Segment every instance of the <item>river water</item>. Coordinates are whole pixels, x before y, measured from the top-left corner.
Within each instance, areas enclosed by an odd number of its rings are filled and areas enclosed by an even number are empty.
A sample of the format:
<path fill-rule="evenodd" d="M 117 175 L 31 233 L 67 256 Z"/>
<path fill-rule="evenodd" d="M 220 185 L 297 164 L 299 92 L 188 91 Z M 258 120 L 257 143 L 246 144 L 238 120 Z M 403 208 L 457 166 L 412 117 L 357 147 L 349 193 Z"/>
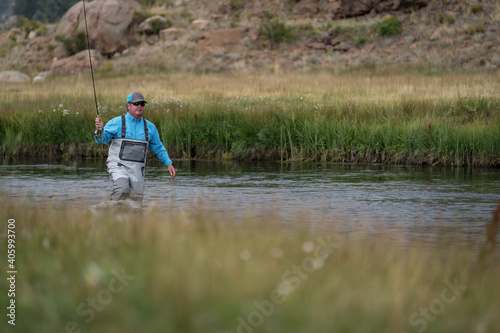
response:
<path fill-rule="evenodd" d="M 463 239 L 477 241 L 484 240 L 484 229 L 500 199 L 500 169 L 479 169 L 367 165 L 347 165 L 312 163 L 245 163 L 210 161 L 176 161 L 177 177 L 171 181 L 166 167 L 157 161 L 152 161 L 147 165 L 146 188 L 143 207 L 155 205 L 164 211 L 179 210 L 189 211 L 204 208 L 235 218 L 251 215 L 255 217 L 272 216 L 286 226 L 293 228 L 299 226 L 320 232 L 333 226 L 345 232 L 356 230 L 402 230 L 413 237 L 426 237 L 438 230 L 444 233 L 459 233 Z M 0 193 L 4 196 L 24 198 L 29 197 L 36 202 L 79 207 L 94 207 L 106 201 L 109 195 L 111 182 L 106 172 L 105 162 L 99 160 L 69 163 L 5 163 L 0 166 Z"/>

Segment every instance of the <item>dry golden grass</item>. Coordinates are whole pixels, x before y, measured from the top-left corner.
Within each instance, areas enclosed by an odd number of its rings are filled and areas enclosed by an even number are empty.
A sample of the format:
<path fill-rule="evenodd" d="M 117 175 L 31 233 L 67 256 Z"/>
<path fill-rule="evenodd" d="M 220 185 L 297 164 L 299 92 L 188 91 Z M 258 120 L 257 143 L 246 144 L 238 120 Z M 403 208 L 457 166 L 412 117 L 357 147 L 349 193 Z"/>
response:
<path fill-rule="evenodd" d="M 339 75 L 323 73 L 309 75 L 299 74 L 259 75 L 245 74 L 223 75 L 196 75 L 190 74 L 152 75 L 115 78 L 96 78 L 96 89 L 99 102 L 114 102 L 125 99 L 129 92 L 140 91 L 144 93 L 148 100 L 154 99 L 158 101 L 173 98 L 185 100 L 237 97 L 235 96 L 286 98 L 304 97 L 329 101 L 391 102 L 396 100 L 407 99 L 426 100 L 431 99 L 454 99 L 458 97 L 498 97 L 500 90 L 500 74 L 423 76 L 410 74 L 398 75 L 365 75 L 360 73 Z M 17 87 L 12 85 L 0 85 L 0 90 L 7 101 L 12 100 L 51 98 L 57 99 L 61 96 L 73 96 L 77 98 L 93 100 L 92 82 L 89 74 L 76 77 L 56 79 L 42 84 L 25 85 Z"/>

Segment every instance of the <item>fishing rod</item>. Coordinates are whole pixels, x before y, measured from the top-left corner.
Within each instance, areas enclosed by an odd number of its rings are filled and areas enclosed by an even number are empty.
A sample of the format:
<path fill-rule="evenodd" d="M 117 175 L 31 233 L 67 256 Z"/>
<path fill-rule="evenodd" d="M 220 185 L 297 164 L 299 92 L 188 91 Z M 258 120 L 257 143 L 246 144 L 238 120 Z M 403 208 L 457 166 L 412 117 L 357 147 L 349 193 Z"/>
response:
<path fill-rule="evenodd" d="M 92 63 L 90 48 L 89 36 L 88 31 L 86 15 L 85 0 L 82 0 L 83 4 L 84 16 L 85 25 L 86 33 L 87 45 L 89 58 L 90 68 L 92 79 L 93 89 L 97 116 L 100 120 L 101 119 L 99 114 L 98 105 L 95 86 L 93 70 Z M 102 131 L 97 129 L 95 131 L 95 136 L 97 137 L 101 137 L 102 133 Z"/>

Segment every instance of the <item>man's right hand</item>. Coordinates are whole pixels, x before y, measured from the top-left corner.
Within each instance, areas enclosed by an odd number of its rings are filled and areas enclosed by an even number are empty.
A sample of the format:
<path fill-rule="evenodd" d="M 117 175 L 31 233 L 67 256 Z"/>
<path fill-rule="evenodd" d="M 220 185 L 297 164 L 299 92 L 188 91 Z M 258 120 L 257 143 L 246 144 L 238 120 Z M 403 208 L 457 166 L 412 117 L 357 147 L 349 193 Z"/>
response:
<path fill-rule="evenodd" d="M 103 129 L 103 122 L 101 118 L 99 117 L 101 116 L 97 116 L 95 120 L 95 126 L 98 131 L 102 131 Z"/>

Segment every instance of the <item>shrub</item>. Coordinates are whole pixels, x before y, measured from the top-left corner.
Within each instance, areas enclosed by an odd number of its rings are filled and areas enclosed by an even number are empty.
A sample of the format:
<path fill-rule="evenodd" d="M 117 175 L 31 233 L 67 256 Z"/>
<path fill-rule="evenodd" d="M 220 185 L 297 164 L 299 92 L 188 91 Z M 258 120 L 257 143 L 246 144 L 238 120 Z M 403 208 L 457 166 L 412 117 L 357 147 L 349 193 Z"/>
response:
<path fill-rule="evenodd" d="M 342 38 L 343 41 L 354 41 L 357 46 L 360 46 L 370 42 L 370 34 L 368 33 L 363 25 L 357 24 L 358 25 L 346 26 L 341 26 L 339 25 L 335 26 L 334 31 L 338 36 Z"/>
<path fill-rule="evenodd" d="M 306 36 L 307 38 L 311 38 L 318 34 L 318 30 L 313 27 L 312 24 L 308 23 L 309 24 L 301 24 L 295 27 L 295 33 L 300 36 Z"/>
<path fill-rule="evenodd" d="M 244 8 L 245 4 L 245 0 L 230 0 L 229 3 L 230 6 L 232 10 L 238 12 Z"/>
<path fill-rule="evenodd" d="M 112 61 L 110 61 L 104 66 L 102 66 L 96 69 L 96 73 L 102 73 L 100 74 L 109 73 L 112 71 L 114 65 Z"/>
<path fill-rule="evenodd" d="M 357 46 L 361 46 L 367 43 L 368 42 L 368 38 L 366 36 L 358 35 L 356 38 L 355 43 Z"/>
<path fill-rule="evenodd" d="M 440 24 L 449 23 L 447 24 L 452 24 L 456 21 L 455 20 L 452 14 L 448 14 L 438 13 L 436 15 L 436 22 Z"/>
<path fill-rule="evenodd" d="M 239 16 L 234 16 L 236 17 L 233 17 L 229 23 L 230 27 L 232 28 L 236 27 L 240 24 L 240 20 Z"/>
<path fill-rule="evenodd" d="M 282 22 L 278 19 L 273 19 L 271 20 L 267 19 L 263 19 L 259 28 L 259 33 L 263 35 L 269 41 L 274 44 L 279 44 L 283 42 L 290 42 L 295 39 L 295 35 L 292 29 L 288 27 Z"/>
<path fill-rule="evenodd" d="M 377 32 L 382 36 L 386 36 L 395 35 L 402 33 L 403 27 L 402 29 L 402 25 L 396 17 L 392 15 L 389 15 L 381 21 L 376 23 L 375 23 L 374 27 Z"/>
<path fill-rule="evenodd" d="M 162 6 L 171 6 L 172 4 L 172 0 L 142 0 L 141 3 L 143 6 L 143 7 Z"/>
<path fill-rule="evenodd" d="M 165 22 L 159 19 L 152 19 L 149 23 L 152 29 L 153 33 L 154 34 L 158 34 L 160 30 L 161 30 L 166 26 L 168 26 L 168 22 L 170 22 L 171 21 Z"/>
<path fill-rule="evenodd" d="M 75 54 L 87 48 L 87 44 L 86 35 L 84 31 L 77 31 L 74 36 L 74 38 L 67 38 L 61 35 L 59 35 L 55 37 L 56 41 L 58 41 L 62 43 L 66 52 L 67 56 L 70 56 Z"/>
<path fill-rule="evenodd" d="M 476 14 L 482 12 L 483 10 L 483 5 L 481 4 L 472 4 L 470 7 L 470 11 L 472 14 Z"/>
<path fill-rule="evenodd" d="M 264 12 L 269 19 L 274 19 L 272 18 L 276 17 L 276 13 L 273 11 L 269 9 L 266 9 Z"/>
<path fill-rule="evenodd" d="M 142 10 L 140 10 L 134 9 L 134 21 L 138 23 L 140 23 L 144 21 L 145 20 L 150 17 L 150 13 L 149 15 L 146 11 Z"/>
<path fill-rule="evenodd" d="M 486 24 L 482 23 L 469 28 L 467 31 L 468 33 L 472 35 L 478 33 L 484 32 L 486 30 L 485 25 Z"/>
<path fill-rule="evenodd" d="M 328 22 L 326 23 L 318 29 L 321 31 L 326 31 L 332 28 L 332 23 L 330 22 Z"/>
<path fill-rule="evenodd" d="M 47 27 L 43 25 L 44 26 L 42 26 L 35 30 L 35 32 L 36 36 L 40 36 L 45 34 L 47 31 Z"/>
<path fill-rule="evenodd" d="M 26 38 L 28 36 L 31 31 L 37 31 L 38 29 L 42 29 L 44 28 L 46 32 L 47 28 L 44 25 L 38 22 L 29 19 L 25 17 L 21 17 L 20 20 L 21 27 L 21 31 L 24 32 Z"/>

